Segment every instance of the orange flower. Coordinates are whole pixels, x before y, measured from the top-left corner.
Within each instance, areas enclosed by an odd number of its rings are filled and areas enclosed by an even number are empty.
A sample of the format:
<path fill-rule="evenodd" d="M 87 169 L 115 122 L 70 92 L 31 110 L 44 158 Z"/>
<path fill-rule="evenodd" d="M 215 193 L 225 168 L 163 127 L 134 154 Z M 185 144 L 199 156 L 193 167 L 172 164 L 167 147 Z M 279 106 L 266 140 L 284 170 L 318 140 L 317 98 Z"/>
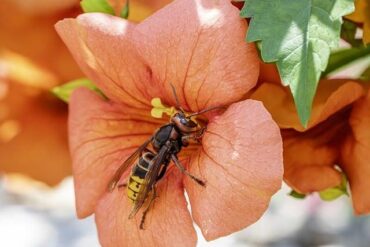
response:
<path fill-rule="evenodd" d="M 11 7 L 13 9 L 15 8 L 20 11 L 24 14 L 27 13 L 27 15 L 40 16 L 44 15 L 49 16 L 59 13 L 79 5 L 80 0 L 62 0 L 64 1 L 56 0 L 30 0 L 26 1 L 20 0 L 3 0 L 4 4 Z M 13 11 L 9 11 L 9 15 L 10 13 Z"/>
<path fill-rule="evenodd" d="M 0 4 L 0 59 L 6 59 L 2 53 L 4 50 L 12 52 L 26 59 L 40 70 L 53 75 L 52 82 L 47 86 L 52 87 L 59 83 L 63 83 L 76 78 L 76 76 L 80 76 L 80 72 L 78 68 L 57 34 L 54 28 L 54 24 L 59 20 L 63 18 L 76 16 L 79 12 L 78 3 L 72 8 L 61 9 L 57 12 L 45 13 L 36 16 L 34 12 L 28 12 L 18 6 L 17 2 L 13 2 L 6 0 Z M 38 2 L 36 1 L 21 1 L 24 2 Z M 63 1 L 50 1 L 53 2 L 65 2 Z M 53 5 L 49 2 L 49 8 Z M 37 81 L 38 77 L 33 80 Z"/>
<path fill-rule="evenodd" d="M 312 117 L 306 130 L 301 126 L 298 119 L 291 94 L 286 88 L 276 84 L 265 83 L 252 95 L 253 99 L 261 100 L 280 126 L 283 138 L 284 148 L 284 179 L 294 190 L 305 194 L 326 189 L 337 186 L 341 183 L 341 175 L 337 167 L 338 166 L 343 170 L 349 179 L 354 207 L 357 214 L 370 213 L 370 201 L 369 192 L 370 182 L 367 178 L 370 172 L 369 153 L 365 151 L 370 148 L 368 127 L 370 123 L 369 118 L 369 97 L 364 98 L 364 89 L 359 83 L 343 80 L 327 80 L 320 82 L 313 106 Z M 269 97 L 273 94 L 274 98 Z"/>
<path fill-rule="evenodd" d="M 6 96 L 0 102 L 0 154 L 1 172 L 25 174 L 33 178 L 44 182 L 50 185 L 54 185 L 58 183 L 66 176 L 71 174 L 70 161 L 67 144 L 67 128 L 66 124 L 67 116 L 67 109 L 65 105 L 42 90 L 35 88 L 18 84 L 13 81 L 3 82 L 8 87 Z"/>
<path fill-rule="evenodd" d="M 369 179 L 370 175 L 370 153 L 369 155 L 370 146 L 370 90 L 365 97 L 355 103 L 349 119 L 349 124 L 352 131 L 351 135 L 348 135 L 346 140 L 341 150 L 341 161 L 340 165 L 347 175 L 351 186 L 352 198 L 355 210 L 357 214 L 365 214 L 370 212 L 370 183 Z"/>
<path fill-rule="evenodd" d="M 72 96 L 70 104 L 69 132 L 78 216 L 83 218 L 95 212 L 100 241 L 103 246 L 196 246 L 196 236 L 192 221 L 199 225 L 206 239 L 211 240 L 239 230 L 256 221 L 266 209 L 272 195 L 280 188 L 282 177 L 282 144 L 278 128 L 260 102 L 247 100 L 236 103 L 257 81 L 259 62 L 254 46 L 245 42 L 246 22 L 239 18 L 238 10 L 227 0 L 216 1 L 206 0 L 177 0 L 142 22 L 136 25 L 119 18 L 100 14 L 84 14 L 75 19 L 68 19 L 57 23 L 57 29 L 86 75 L 96 83 L 111 101 L 105 101 L 90 91 L 83 89 L 77 90 Z M 129 221 L 130 204 L 126 194 L 121 191 L 107 192 L 107 185 L 118 166 L 161 125 L 167 121 L 152 118 L 150 114 L 152 98 L 158 97 L 171 106 L 176 105 L 169 83 L 177 89 L 180 104 L 187 112 L 194 112 L 214 106 L 229 106 L 225 113 L 208 116 L 208 126 L 201 145 L 184 148 L 182 161 L 191 173 L 205 180 L 208 185 L 204 188 L 185 177 L 175 168 L 169 168 L 166 177 L 158 182 L 157 199 L 147 218 L 145 230 L 139 231 L 140 213 Z M 184 194 L 184 188 L 189 195 L 192 217 L 187 209 Z"/>
<path fill-rule="evenodd" d="M 32 7 L 36 8 L 36 1 L 11 1 L 3 0 L 0 5 L 0 92 L 0 171 L 8 173 L 22 173 L 51 185 L 59 183 L 63 178 L 71 173 L 71 165 L 67 143 L 67 107 L 61 103 L 47 91 L 60 83 L 82 76 L 78 67 L 58 36 L 54 28 L 54 24 L 58 19 L 71 16 L 78 11 L 72 7 L 68 6 L 61 7 L 57 1 L 48 1 L 49 10 L 41 13 L 26 7 L 28 3 L 35 2 Z M 55 2 L 55 8 L 50 5 Z M 79 1 L 75 1 L 77 7 Z M 59 10 L 56 6 L 60 6 Z"/>

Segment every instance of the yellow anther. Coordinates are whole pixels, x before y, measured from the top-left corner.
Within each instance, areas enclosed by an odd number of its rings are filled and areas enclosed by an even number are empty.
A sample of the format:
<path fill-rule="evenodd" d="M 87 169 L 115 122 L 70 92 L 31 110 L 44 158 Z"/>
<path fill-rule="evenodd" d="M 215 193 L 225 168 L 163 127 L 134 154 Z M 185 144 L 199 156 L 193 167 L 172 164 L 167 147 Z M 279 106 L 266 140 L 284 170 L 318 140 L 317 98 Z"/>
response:
<path fill-rule="evenodd" d="M 169 116 L 173 116 L 176 112 L 176 108 L 174 107 L 167 107 L 163 105 L 160 98 L 154 98 L 151 100 L 151 104 L 153 107 L 151 111 L 151 116 L 155 118 L 161 118 L 163 117 L 163 113 L 167 114 Z"/>

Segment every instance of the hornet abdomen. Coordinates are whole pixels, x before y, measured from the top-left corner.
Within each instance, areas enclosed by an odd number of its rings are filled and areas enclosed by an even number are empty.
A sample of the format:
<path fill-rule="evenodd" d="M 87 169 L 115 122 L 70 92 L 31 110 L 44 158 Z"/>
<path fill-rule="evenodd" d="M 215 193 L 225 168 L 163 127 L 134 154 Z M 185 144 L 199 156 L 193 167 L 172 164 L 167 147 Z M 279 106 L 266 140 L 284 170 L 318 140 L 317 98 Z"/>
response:
<path fill-rule="evenodd" d="M 150 169 L 150 166 L 155 155 L 151 152 L 145 152 L 139 159 L 135 165 L 134 165 L 130 176 L 127 194 L 128 192 L 128 198 L 133 202 L 135 202 L 139 193 L 143 183 L 147 174 Z"/>

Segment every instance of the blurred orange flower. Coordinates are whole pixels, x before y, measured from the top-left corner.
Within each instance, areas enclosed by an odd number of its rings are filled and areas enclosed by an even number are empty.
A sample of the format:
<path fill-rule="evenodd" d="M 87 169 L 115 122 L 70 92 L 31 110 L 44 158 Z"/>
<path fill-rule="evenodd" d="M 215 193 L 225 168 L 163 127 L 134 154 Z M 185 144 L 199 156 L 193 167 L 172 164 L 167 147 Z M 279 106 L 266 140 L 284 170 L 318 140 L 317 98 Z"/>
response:
<path fill-rule="evenodd" d="M 341 175 L 337 167 L 341 168 L 347 176 L 350 184 L 355 212 L 361 214 L 370 213 L 370 198 L 369 194 L 370 182 L 368 178 L 370 171 L 370 153 L 363 150 L 370 150 L 369 134 L 368 127 L 370 123 L 369 119 L 369 97 L 364 98 L 365 91 L 361 84 L 352 81 L 342 80 L 325 80 L 320 82 L 314 102 L 311 119 L 306 130 L 300 125 L 290 91 L 286 88 L 278 84 L 264 83 L 259 88 L 252 96 L 253 99 L 261 100 L 280 126 L 283 138 L 284 148 L 284 179 L 294 190 L 305 194 L 326 189 L 337 186 L 341 183 Z"/>
<path fill-rule="evenodd" d="M 54 76 L 48 86 L 51 87 L 75 78 L 81 75 L 80 71 L 55 31 L 54 24 L 59 20 L 63 18 L 76 16 L 80 11 L 77 0 L 75 5 L 69 8 L 63 9 L 57 12 L 45 13 L 36 16 L 34 12 L 31 13 L 21 9 L 16 2 L 6 0 L 0 4 L 0 58 L 4 61 L 13 66 L 17 66 L 15 59 L 9 59 L 8 53 L 10 52 L 21 57 L 37 69 Z M 24 2 L 38 2 L 36 1 L 21 1 Z M 5 57 L 1 52 L 6 51 Z M 17 80 L 18 82 L 23 83 L 23 80 Z M 62 1 L 50 1 L 53 2 L 64 2 Z M 13 76 L 18 73 L 12 73 Z M 37 81 L 38 77 L 33 80 Z M 33 85 L 37 87 L 40 85 Z"/>
<path fill-rule="evenodd" d="M 44 182 L 50 185 L 55 185 L 63 178 L 71 173 L 70 161 L 67 144 L 67 130 L 66 125 L 67 111 L 67 107 L 45 91 L 35 88 L 18 84 L 12 81 L 1 82 L 8 87 L 6 96 L 0 100 L 0 172 L 22 173 Z"/>
<path fill-rule="evenodd" d="M 76 15 L 78 11 L 78 1 L 68 1 L 42 1 L 42 7 L 38 8 L 39 1 L 12 1 L 4 0 L 0 5 L 0 92 L 0 171 L 10 173 L 22 173 L 51 185 L 57 184 L 63 178 L 71 173 L 70 160 L 68 151 L 66 130 L 67 112 L 67 107 L 51 95 L 48 90 L 61 83 L 82 76 L 80 71 L 54 29 L 54 23 L 61 18 Z"/>
<path fill-rule="evenodd" d="M 24 14 L 31 16 L 31 15 L 36 16 L 51 16 L 62 12 L 72 8 L 78 6 L 80 0 L 62 0 L 64 1 L 56 0 L 26 0 L 28 1 L 20 0 L 2 0 L 2 2 L 6 6 L 10 7 L 9 12 L 10 14 L 14 10 L 21 12 Z"/>

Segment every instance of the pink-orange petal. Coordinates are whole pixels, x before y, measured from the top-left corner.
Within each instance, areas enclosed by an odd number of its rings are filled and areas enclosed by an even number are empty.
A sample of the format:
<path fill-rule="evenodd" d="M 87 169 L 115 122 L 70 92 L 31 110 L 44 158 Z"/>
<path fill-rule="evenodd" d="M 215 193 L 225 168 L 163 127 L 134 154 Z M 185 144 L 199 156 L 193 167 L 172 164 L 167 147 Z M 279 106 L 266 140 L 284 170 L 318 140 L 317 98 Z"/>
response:
<path fill-rule="evenodd" d="M 211 240 L 239 230 L 257 221 L 267 208 L 271 197 L 281 186 L 283 172 L 282 143 L 279 129 L 260 101 L 247 100 L 238 103 L 232 104 L 225 113 L 210 122 L 202 141 L 203 147 L 199 152 L 191 157 L 189 168 L 190 172 L 206 181 L 206 188 L 202 187 L 186 177 L 185 186 L 190 200 L 193 218 L 200 227 L 206 239 Z"/>
<path fill-rule="evenodd" d="M 99 198 L 107 191 L 107 186 L 110 179 L 119 165 L 139 146 L 152 135 L 155 130 L 160 124 L 150 117 L 150 109 L 142 110 L 122 106 L 111 102 L 105 101 L 95 93 L 86 89 L 78 89 L 73 94 L 70 102 L 69 129 L 69 135 L 70 147 L 73 163 L 73 171 L 76 197 L 77 213 L 79 217 L 85 217 L 92 214 Z"/>
<path fill-rule="evenodd" d="M 349 136 L 342 149 L 342 167 L 348 177 L 350 185 L 354 209 L 357 214 L 366 214 L 370 213 L 370 157 L 370 92 L 368 92 L 367 96 L 355 104 L 350 119 L 350 123 L 353 135 Z"/>
<path fill-rule="evenodd" d="M 216 105 L 226 105 L 238 100 L 256 84 L 259 71 L 259 59 L 254 45 L 245 42 L 245 35 L 247 27 L 247 23 L 239 17 L 239 10 L 231 4 L 229 0 L 178 0 L 171 3 L 139 24 L 135 30 L 135 38 L 140 53 L 145 59 L 153 71 L 153 81 L 157 86 L 156 91 L 174 106 L 174 99 L 168 83 L 174 84 L 177 89 L 181 103 L 187 110 L 195 111 Z"/>
<path fill-rule="evenodd" d="M 279 125 L 283 129 L 293 128 L 298 131 L 303 132 L 315 126 L 329 118 L 332 115 L 349 105 L 353 103 L 364 95 L 364 91 L 361 85 L 353 81 L 344 80 L 335 79 L 337 80 L 321 80 L 313 104 L 312 109 L 311 118 L 306 129 L 300 124 L 293 99 L 289 89 L 279 85 L 270 83 L 264 83 L 255 91 L 251 97 L 252 99 L 261 100 L 272 115 L 274 119 Z M 275 97 L 271 97 L 272 94 Z"/>
<path fill-rule="evenodd" d="M 135 25 L 121 18 L 99 13 L 82 14 L 76 19 L 66 19 L 57 23 L 56 28 L 59 34 L 70 50 L 75 59 L 85 74 L 113 101 L 141 107 L 149 104 L 151 99 L 145 93 L 151 76 L 150 70 L 138 55 L 135 47 L 132 41 L 132 35 Z"/>
<path fill-rule="evenodd" d="M 341 181 L 341 173 L 332 166 L 328 165 L 309 165 L 307 166 L 302 166 L 296 167 L 285 172 L 284 177 L 285 181 L 291 188 L 300 193 L 306 194 L 320 191 L 340 185 Z"/>
<path fill-rule="evenodd" d="M 128 219 L 132 204 L 127 197 L 126 190 L 115 191 L 110 194 L 105 195 L 100 201 L 96 211 L 96 221 L 98 229 L 100 242 L 103 247 L 172 247 L 195 247 L 197 238 L 189 211 L 187 209 L 182 182 L 182 176 L 176 168 L 169 171 L 164 179 L 159 181 L 157 185 L 157 198 L 153 206 L 148 213 L 146 219 L 143 230 L 138 229 L 141 219 L 142 211 L 141 209 L 133 219 Z"/>
<path fill-rule="evenodd" d="M 336 131 L 333 125 L 330 130 L 335 132 L 329 134 L 329 131 L 324 126 L 320 132 L 314 132 L 322 126 L 319 125 L 315 128 L 302 133 L 292 130 L 283 130 L 282 132 L 284 144 L 284 181 L 295 190 L 301 193 L 309 193 L 319 191 L 337 186 L 341 183 L 341 174 L 335 167 L 339 154 L 339 146 L 341 142 L 338 140 L 333 140 L 333 136 L 337 137 L 344 134 L 343 133 Z M 337 121 L 346 121 L 346 119 L 339 119 L 330 123 L 339 125 Z"/>

